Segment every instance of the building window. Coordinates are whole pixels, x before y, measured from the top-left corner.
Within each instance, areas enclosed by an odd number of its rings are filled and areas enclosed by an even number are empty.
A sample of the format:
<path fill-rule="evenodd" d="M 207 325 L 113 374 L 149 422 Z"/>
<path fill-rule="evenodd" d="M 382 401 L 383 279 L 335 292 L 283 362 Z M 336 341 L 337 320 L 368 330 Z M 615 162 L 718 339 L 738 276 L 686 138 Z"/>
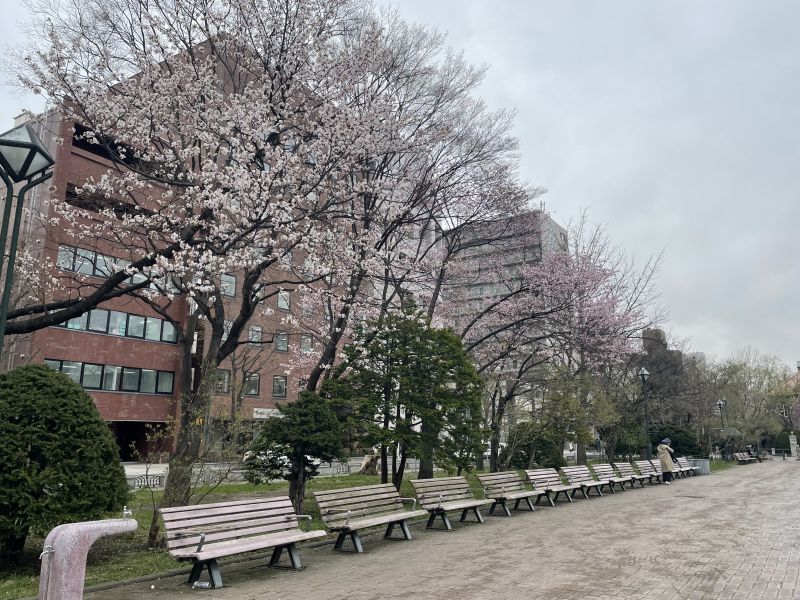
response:
<path fill-rule="evenodd" d="M 224 393 L 226 394 L 230 392 L 231 375 L 231 371 L 227 369 L 217 369 L 216 373 L 217 379 L 216 385 L 215 389 L 216 393 L 222 394 Z"/>
<path fill-rule="evenodd" d="M 276 332 L 274 338 L 275 346 L 275 350 L 279 352 L 288 352 L 288 334 L 285 332 Z"/>
<path fill-rule="evenodd" d="M 230 297 L 235 297 L 236 293 L 236 277 L 232 275 L 226 274 L 221 275 L 221 284 L 220 288 L 222 295 Z"/>
<path fill-rule="evenodd" d="M 166 342 L 175 343 L 177 340 L 177 334 L 176 329 L 172 323 L 168 321 L 163 321 L 162 332 L 162 341 Z"/>
<path fill-rule="evenodd" d="M 250 374 L 245 377 L 243 387 L 243 391 L 244 395 L 249 396 L 259 396 L 260 392 L 260 374 Z"/>
<path fill-rule="evenodd" d="M 75 382 L 80 384 L 81 373 L 81 369 L 82 365 L 80 362 L 72 361 L 62 361 L 60 370 Z"/>
<path fill-rule="evenodd" d="M 300 338 L 300 350 L 302 354 L 308 354 L 312 352 L 313 346 L 313 340 L 311 335 L 303 334 Z"/>
<path fill-rule="evenodd" d="M 174 373 L 169 371 L 161 371 L 108 365 L 85 363 L 52 359 L 45 359 L 44 364 L 54 370 L 62 372 L 85 388 L 108 391 L 122 391 L 144 393 L 173 394 Z"/>
<path fill-rule="evenodd" d="M 287 394 L 287 376 L 274 376 L 273 379 L 272 393 L 273 397 L 280 398 L 286 398 Z"/>
<path fill-rule="evenodd" d="M 82 330 L 86 330 L 88 321 L 88 312 L 81 315 L 73 318 L 66 322 L 65 326 L 69 329 Z"/>
<path fill-rule="evenodd" d="M 156 317 L 146 317 L 117 311 L 101 309 L 96 309 L 70 320 L 59 326 L 71 329 L 89 331 L 105 334 L 172 343 L 177 342 L 177 335 L 175 327 L 169 322 Z"/>
<path fill-rule="evenodd" d="M 110 311 L 108 329 L 108 333 L 112 335 L 123 336 L 127 336 L 127 320 L 128 316 L 127 313 L 116 311 Z"/>
<path fill-rule="evenodd" d="M 174 378 L 174 373 L 166 371 L 158 371 L 158 378 L 157 393 L 164 394 L 172 394 L 173 390 Z"/>
<path fill-rule="evenodd" d="M 127 333 L 127 337 L 144 338 L 146 319 L 144 316 L 132 315 L 128 315 Z"/>
<path fill-rule="evenodd" d="M 120 389 L 122 371 L 122 367 L 116 366 L 105 366 L 103 376 L 103 380 L 102 389 L 112 391 Z"/>
<path fill-rule="evenodd" d="M 88 330 L 92 331 L 105 333 L 108 329 L 109 311 L 101 309 L 96 309 L 89 312 Z"/>
<path fill-rule="evenodd" d="M 84 364 L 82 376 L 80 383 L 86 388 L 91 389 L 100 389 L 102 381 L 102 365 L 96 364 Z"/>
<path fill-rule="evenodd" d="M 140 369 L 132 368 L 123 368 L 122 375 L 121 389 L 124 391 L 138 391 L 140 378 Z"/>
<path fill-rule="evenodd" d="M 260 344 L 262 340 L 262 328 L 259 326 L 250 326 L 249 329 L 248 339 L 250 343 L 256 344 Z"/>
<path fill-rule="evenodd" d="M 290 291 L 286 290 L 282 290 L 278 292 L 277 301 L 277 307 L 282 310 L 290 310 Z"/>
<path fill-rule="evenodd" d="M 162 320 L 157 318 L 151 317 L 147 317 L 146 321 L 145 334 L 145 339 L 152 341 L 161 341 L 161 330 Z"/>
<path fill-rule="evenodd" d="M 139 391 L 143 393 L 156 393 L 157 374 L 156 370 L 146 369 L 141 369 Z"/>

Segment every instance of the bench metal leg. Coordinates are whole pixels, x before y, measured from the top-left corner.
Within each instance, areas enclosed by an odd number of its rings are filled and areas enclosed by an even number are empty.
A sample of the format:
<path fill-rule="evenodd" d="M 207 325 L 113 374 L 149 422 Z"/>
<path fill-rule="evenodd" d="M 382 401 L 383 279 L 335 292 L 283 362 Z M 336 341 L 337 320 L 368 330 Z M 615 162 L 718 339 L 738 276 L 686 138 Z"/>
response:
<path fill-rule="evenodd" d="M 411 533 L 407 523 L 405 520 L 404 520 L 399 523 L 400 527 L 404 537 L 404 539 L 409 540 L 413 539 L 412 538 Z"/>
<path fill-rule="evenodd" d="M 210 587 L 213 589 L 223 588 L 221 575 L 218 564 L 216 560 L 210 560 L 206 562 L 210 581 Z"/>
<path fill-rule="evenodd" d="M 528 506 L 531 512 L 535 510 L 533 503 L 531 501 L 530 497 L 529 497 L 524 498 L 524 499 Z"/>
<path fill-rule="evenodd" d="M 195 562 L 192 567 L 192 568 L 187 584 L 191 586 L 194 582 L 199 580 L 205 566 L 205 562 Z"/>
<path fill-rule="evenodd" d="M 351 531 L 350 534 L 351 539 L 357 553 L 363 553 L 363 548 L 360 537 L 356 531 Z"/>
<path fill-rule="evenodd" d="M 286 548 L 290 559 L 291 564 L 293 569 L 298 570 L 302 570 L 302 565 L 300 559 L 299 553 L 294 543 L 290 543 Z"/>
<path fill-rule="evenodd" d="M 394 528 L 395 524 L 394 522 L 388 524 L 384 537 L 384 539 L 388 539 L 390 538 Z"/>
<path fill-rule="evenodd" d="M 500 505 L 504 512 L 506 516 L 512 516 L 512 515 L 505 501 L 500 501 Z"/>
<path fill-rule="evenodd" d="M 348 534 L 344 531 L 340 531 L 337 538 L 336 542 L 334 546 L 334 550 L 340 550 Z"/>
<path fill-rule="evenodd" d="M 484 523 L 485 522 L 483 518 L 479 507 L 476 507 L 472 509 L 474 513 L 478 522 L 480 523 Z"/>
<path fill-rule="evenodd" d="M 551 507 L 555 507 L 555 503 L 549 492 L 545 494 L 545 495 Z M 538 499 L 537 497 L 537 504 L 540 497 L 541 499 L 541 495 Z M 556 496 L 557 498 L 557 493 Z"/>
<path fill-rule="evenodd" d="M 223 587 L 221 575 L 217 561 L 212 559 L 207 561 L 201 561 L 194 563 L 187 584 L 191 585 L 198 581 L 204 569 L 208 569 L 209 581 L 209 587 L 212 589 L 218 589 Z"/>
<path fill-rule="evenodd" d="M 466 508 L 462 510 L 460 521 L 461 522 L 467 521 L 466 520 L 469 513 L 469 509 Z"/>
<path fill-rule="evenodd" d="M 281 556 L 284 548 L 284 546 L 276 546 L 273 550 L 272 555 L 268 564 L 270 567 L 274 567 L 278 565 Z"/>
<path fill-rule="evenodd" d="M 446 530 L 452 530 L 452 526 L 445 512 L 443 511 L 439 513 L 439 514 L 445 526 Z"/>
<path fill-rule="evenodd" d="M 429 529 L 433 527 L 434 522 L 437 515 L 436 512 L 431 512 L 428 519 L 426 526 L 426 529 Z"/>

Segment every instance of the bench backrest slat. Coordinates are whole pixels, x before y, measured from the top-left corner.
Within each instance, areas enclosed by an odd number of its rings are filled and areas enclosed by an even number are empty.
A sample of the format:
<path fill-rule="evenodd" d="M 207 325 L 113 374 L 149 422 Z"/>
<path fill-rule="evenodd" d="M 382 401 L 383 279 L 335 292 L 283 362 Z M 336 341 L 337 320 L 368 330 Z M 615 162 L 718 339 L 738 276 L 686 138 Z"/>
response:
<path fill-rule="evenodd" d="M 529 482 L 533 485 L 534 489 L 546 489 L 552 486 L 563 486 L 564 484 L 560 475 L 554 468 L 543 468 L 539 469 L 525 470 L 526 476 Z"/>
<path fill-rule="evenodd" d="M 677 458 L 678 465 L 685 469 L 689 469 L 692 468 L 690 463 L 689 463 L 687 458 L 683 457 L 679 458 Z"/>
<path fill-rule="evenodd" d="M 573 484 L 594 481 L 594 479 L 589 471 L 588 467 L 584 465 L 578 465 L 580 466 L 562 467 L 560 470 L 567 478 L 569 482 Z"/>
<path fill-rule="evenodd" d="M 228 503 L 216 503 L 163 509 L 159 510 L 163 521 L 169 550 L 173 551 L 195 547 L 200 540 L 201 533 L 206 534 L 204 543 L 242 539 L 267 533 L 299 530 L 297 516 L 287 496 L 269 498 L 258 498 Z"/>
<path fill-rule="evenodd" d="M 640 473 L 644 475 L 657 474 L 656 470 L 654 469 L 652 464 L 647 460 L 636 460 L 635 463 Z"/>
<path fill-rule="evenodd" d="M 478 479 L 485 489 L 487 496 L 521 490 L 524 490 L 524 481 L 516 471 L 506 471 L 497 473 L 478 475 Z"/>
<path fill-rule="evenodd" d="M 603 479 L 610 479 L 616 477 L 614 470 L 611 464 L 595 464 L 591 467 L 597 477 L 598 480 Z"/>
<path fill-rule="evenodd" d="M 661 464 L 660 460 L 651 459 L 650 462 L 652 466 L 654 471 L 659 474 L 663 473 L 662 472 Z"/>
<path fill-rule="evenodd" d="M 634 476 L 638 474 L 634 470 L 633 466 L 629 463 L 614 463 L 613 465 L 622 477 Z"/>
<path fill-rule="evenodd" d="M 474 499 L 473 494 L 465 477 L 461 476 L 449 477 L 415 480 L 410 481 L 421 506 L 427 509 L 435 507 L 441 502 L 446 502 L 470 499 Z"/>
<path fill-rule="evenodd" d="M 347 520 L 349 511 L 350 519 L 405 510 L 395 487 L 391 483 L 315 492 L 314 496 L 317 501 L 322 519 L 328 526 L 342 523 Z"/>

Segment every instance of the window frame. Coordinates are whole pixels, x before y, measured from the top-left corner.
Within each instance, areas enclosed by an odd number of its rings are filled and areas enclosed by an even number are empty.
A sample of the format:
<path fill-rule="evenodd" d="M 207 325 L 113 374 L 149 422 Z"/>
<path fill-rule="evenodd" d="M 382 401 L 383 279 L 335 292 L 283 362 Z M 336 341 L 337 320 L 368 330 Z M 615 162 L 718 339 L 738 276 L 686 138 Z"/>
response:
<path fill-rule="evenodd" d="M 276 331 L 273 338 L 275 351 L 278 352 L 285 353 L 289 352 L 289 337 L 288 332 L 282 331 Z M 279 339 L 282 342 L 279 346 Z"/>
<path fill-rule="evenodd" d="M 222 296 L 232 298 L 236 297 L 237 276 L 226 273 L 223 273 L 220 278 L 220 291 Z M 232 290 L 229 289 L 229 286 L 224 283 L 226 277 L 232 279 Z"/>
<path fill-rule="evenodd" d="M 242 391 L 242 396 L 252 397 L 256 397 L 260 396 L 260 373 L 251 373 L 246 375 L 243 382 Z M 249 391 L 247 386 L 254 378 L 256 383 L 255 391 Z"/>
<path fill-rule="evenodd" d="M 277 376 L 273 376 L 272 393 L 273 398 L 288 398 L 288 377 L 284 375 Z M 276 383 L 281 379 L 283 383 L 283 395 L 276 394 Z"/>
<path fill-rule="evenodd" d="M 291 311 L 291 290 L 279 290 L 277 295 L 277 299 L 276 304 L 279 310 L 287 311 Z M 282 300 L 285 302 L 285 308 L 282 304 Z"/>

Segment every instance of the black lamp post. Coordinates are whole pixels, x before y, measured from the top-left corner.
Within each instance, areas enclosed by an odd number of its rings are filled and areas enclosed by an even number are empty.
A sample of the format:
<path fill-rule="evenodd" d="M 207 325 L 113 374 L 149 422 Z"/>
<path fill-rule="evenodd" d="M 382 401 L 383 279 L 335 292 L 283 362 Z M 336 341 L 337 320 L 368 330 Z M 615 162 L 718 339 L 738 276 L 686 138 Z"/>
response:
<path fill-rule="evenodd" d="M 649 460 L 652 458 L 652 449 L 649 437 L 649 432 L 647 394 L 647 384 L 650 374 L 643 366 L 638 372 L 638 375 L 641 381 L 642 389 L 644 412 L 644 427 L 646 439 L 645 454 L 645 458 Z"/>
<path fill-rule="evenodd" d="M 727 452 L 727 441 L 724 437 L 725 433 L 724 416 L 724 409 L 726 406 L 726 401 L 720 397 L 716 403 L 719 411 L 721 424 L 720 435 L 723 440 L 724 445 L 723 448 L 724 456 L 722 457 L 726 460 L 728 459 Z"/>
<path fill-rule="evenodd" d="M 0 227 L 0 274 L 4 267 L 9 225 L 14 195 L 14 184 L 25 182 L 17 195 L 11 240 L 8 246 L 8 263 L 5 267 L 5 277 L 0 305 L 0 353 L 2 353 L 6 323 L 12 288 L 24 196 L 30 189 L 52 177 L 52 171 L 47 171 L 55 162 L 36 134 L 30 124 L 23 124 L 0 135 L 0 176 L 6 187 L 6 199 Z"/>

